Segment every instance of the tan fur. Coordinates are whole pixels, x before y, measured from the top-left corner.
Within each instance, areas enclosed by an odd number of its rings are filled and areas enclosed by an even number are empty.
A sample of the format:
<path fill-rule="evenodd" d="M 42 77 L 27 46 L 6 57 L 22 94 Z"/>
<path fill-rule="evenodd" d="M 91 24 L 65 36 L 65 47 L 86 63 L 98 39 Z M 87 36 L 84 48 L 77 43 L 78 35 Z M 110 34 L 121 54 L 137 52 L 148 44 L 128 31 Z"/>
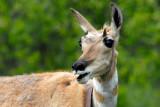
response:
<path fill-rule="evenodd" d="M 108 32 L 112 29 L 110 27 L 106 27 L 106 31 Z"/>
<path fill-rule="evenodd" d="M 113 66 L 111 71 L 107 79 L 110 80 L 111 80 L 116 70 L 117 60 L 117 56 L 118 54 L 115 50 L 113 61 Z"/>
<path fill-rule="evenodd" d="M 99 55 L 100 57 L 100 54 L 107 54 L 107 58 L 105 59 L 110 59 L 110 57 L 112 53 L 111 51 L 106 51 L 106 52 L 104 51 L 106 47 L 104 45 L 100 45 L 100 43 L 102 43 L 103 38 L 102 36 L 98 38 L 91 38 L 90 37 L 90 41 L 88 40 L 89 38 L 85 37 L 82 37 L 83 44 L 82 48 L 83 54 L 78 58 L 80 59 L 84 59 L 90 62 L 88 63 L 91 64 L 92 64 L 93 60 L 94 62 Z M 107 31 L 107 34 L 110 35 L 114 40 L 115 38 L 114 33 L 109 26 L 106 26 L 106 27 L 100 30 L 98 30 L 99 33 L 103 33 L 104 29 L 108 30 Z"/>
<path fill-rule="evenodd" d="M 89 61 L 90 65 L 91 63 L 92 62 L 96 59 L 96 58 L 98 54 L 99 53 L 94 51 L 97 50 L 98 52 L 98 46 L 97 48 L 96 44 L 91 44 L 86 48 L 88 49 L 85 49 L 83 54 L 81 55 L 79 59 L 87 59 L 85 60 Z"/>
<path fill-rule="evenodd" d="M 96 102 L 96 107 L 99 107 L 97 103 Z"/>
<path fill-rule="evenodd" d="M 90 78 L 95 78 L 95 82 L 93 79 L 93 97 L 92 101 L 93 105 L 99 107 L 103 106 L 116 107 L 118 86 L 118 77 L 116 73 L 117 55 L 115 48 L 118 42 L 119 36 L 119 32 L 122 25 L 123 19 L 122 14 L 119 8 L 113 3 L 111 3 L 112 13 L 112 21 L 110 27 L 105 27 L 101 30 L 96 30 L 77 10 L 71 9 L 77 20 L 82 28 L 86 32 L 85 36 L 81 38 L 82 49 L 83 53 L 79 59 L 83 59 L 86 63 L 87 67 L 82 71 L 81 69 L 77 70 L 72 66 L 74 74 L 80 74 L 80 78 L 76 81 L 83 84 L 79 84 L 75 81 L 77 77 L 70 73 L 64 72 L 49 73 L 37 74 L 18 76 L 10 77 L 0 77 L 0 106 L 3 107 L 85 107 L 86 89 L 86 85 L 81 85 L 88 82 Z M 106 45 L 106 40 L 112 39 L 114 41 L 112 47 Z M 119 24 L 114 22 L 118 22 L 114 19 L 118 17 Z M 82 74 L 83 71 L 86 74 Z"/>
<path fill-rule="evenodd" d="M 73 74 L 65 72 L 57 72 L 55 73 L 50 73 L 36 74 L 19 76 L 9 77 L 1 77 L 0 80 L 0 106 L 3 107 L 41 107 L 39 106 L 48 107 L 84 107 L 85 105 L 85 100 L 86 86 L 81 84 L 78 84 L 75 80 L 77 76 L 74 76 Z"/>
<path fill-rule="evenodd" d="M 106 101 L 105 97 L 95 90 L 95 88 L 93 89 L 94 93 L 94 96 L 97 102 L 102 103 L 104 103 L 105 99 Z"/>
<path fill-rule="evenodd" d="M 112 93 L 114 96 L 117 95 L 118 89 L 118 83 L 113 90 Z"/>
<path fill-rule="evenodd" d="M 101 82 L 100 78 L 96 77 L 95 76 L 95 80 L 100 83 L 101 83 Z"/>

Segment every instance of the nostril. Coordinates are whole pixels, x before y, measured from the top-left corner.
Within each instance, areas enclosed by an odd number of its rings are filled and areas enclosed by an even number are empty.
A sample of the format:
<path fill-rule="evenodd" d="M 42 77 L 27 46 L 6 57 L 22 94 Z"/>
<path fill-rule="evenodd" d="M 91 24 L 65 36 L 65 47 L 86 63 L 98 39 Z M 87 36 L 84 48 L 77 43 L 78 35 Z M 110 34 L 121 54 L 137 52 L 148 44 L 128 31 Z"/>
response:
<path fill-rule="evenodd" d="M 72 64 L 72 70 L 79 71 L 77 70 L 84 71 L 88 64 L 88 62 L 83 60 L 78 60 Z"/>
<path fill-rule="evenodd" d="M 85 70 L 85 66 L 83 64 L 79 64 L 78 66 L 77 64 L 76 70 L 80 70 L 81 71 Z"/>

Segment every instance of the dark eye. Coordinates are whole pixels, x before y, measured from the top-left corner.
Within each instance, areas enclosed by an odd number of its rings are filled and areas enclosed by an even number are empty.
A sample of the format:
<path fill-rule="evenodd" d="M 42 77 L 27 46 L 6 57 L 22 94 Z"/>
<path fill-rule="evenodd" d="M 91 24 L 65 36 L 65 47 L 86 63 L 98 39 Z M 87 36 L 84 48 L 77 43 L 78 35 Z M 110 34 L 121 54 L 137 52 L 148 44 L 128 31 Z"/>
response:
<path fill-rule="evenodd" d="M 105 46 L 109 47 L 107 48 L 112 48 L 113 44 L 114 41 L 111 39 L 104 38 L 103 43 L 104 41 Z"/>
<path fill-rule="evenodd" d="M 80 47 L 82 47 L 82 45 L 81 38 L 78 42 Z"/>

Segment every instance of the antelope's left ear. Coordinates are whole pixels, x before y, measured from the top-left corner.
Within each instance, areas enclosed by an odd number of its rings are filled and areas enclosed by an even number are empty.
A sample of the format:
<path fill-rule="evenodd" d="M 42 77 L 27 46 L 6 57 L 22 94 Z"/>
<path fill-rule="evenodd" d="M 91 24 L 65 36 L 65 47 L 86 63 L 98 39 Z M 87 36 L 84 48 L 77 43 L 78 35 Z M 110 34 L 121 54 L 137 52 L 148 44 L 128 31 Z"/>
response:
<path fill-rule="evenodd" d="M 115 29 L 116 31 L 118 28 L 118 32 L 119 31 L 121 27 L 123 22 L 123 18 L 122 13 L 118 6 L 116 4 L 112 3 L 110 3 L 112 10 L 112 17 L 111 28 Z"/>

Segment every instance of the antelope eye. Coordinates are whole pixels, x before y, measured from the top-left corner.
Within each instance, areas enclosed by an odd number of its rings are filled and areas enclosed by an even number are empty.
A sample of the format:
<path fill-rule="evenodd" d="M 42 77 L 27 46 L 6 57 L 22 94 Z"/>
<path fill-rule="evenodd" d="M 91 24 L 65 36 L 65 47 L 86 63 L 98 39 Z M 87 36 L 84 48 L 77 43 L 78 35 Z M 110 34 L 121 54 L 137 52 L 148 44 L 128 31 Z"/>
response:
<path fill-rule="evenodd" d="M 113 44 L 114 41 L 111 39 L 104 38 L 103 43 L 104 41 L 105 46 L 109 47 L 107 48 L 112 48 Z"/>
<path fill-rule="evenodd" d="M 81 38 L 78 42 L 80 47 L 82 47 L 82 45 Z"/>

